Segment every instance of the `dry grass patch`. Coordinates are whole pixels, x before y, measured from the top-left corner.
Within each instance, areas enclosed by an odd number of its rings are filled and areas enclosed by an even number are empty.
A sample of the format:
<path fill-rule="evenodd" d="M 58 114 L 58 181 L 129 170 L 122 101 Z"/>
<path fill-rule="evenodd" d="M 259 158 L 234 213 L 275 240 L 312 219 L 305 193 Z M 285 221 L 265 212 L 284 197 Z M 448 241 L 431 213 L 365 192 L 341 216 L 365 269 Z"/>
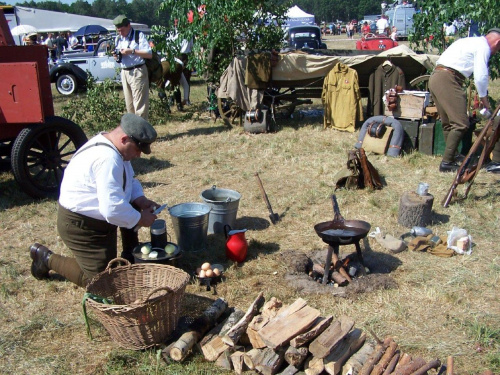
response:
<path fill-rule="evenodd" d="M 333 218 L 330 197 L 334 189 L 334 176 L 347 161 L 347 151 L 353 147 L 358 135 L 323 129 L 321 117 L 281 121 L 282 129 L 275 134 L 247 135 L 239 128 L 227 129 L 221 121 L 213 122 L 205 111 L 205 88 L 201 85 L 195 87 L 201 104 L 187 109 L 189 116 L 174 113 L 165 123 L 156 126 L 161 139 L 153 145 L 153 153 L 133 163 L 148 196 L 168 205 L 200 200 L 200 193 L 213 185 L 242 193 L 238 214 L 237 227 L 248 228 L 249 251 L 247 261 L 238 267 L 225 259 L 223 236 L 209 235 L 207 254 L 184 254 L 180 266 L 190 273 L 204 260 L 225 265 L 227 278 L 217 288 L 218 295 L 227 299 L 230 305 L 245 309 L 262 289 L 267 299 L 274 295 L 288 304 L 300 296 L 323 314 L 348 315 L 354 318 L 358 327 L 371 327 L 379 336 L 392 335 L 405 351 L 428 359 L 454 356 L 458 373 L 478 373 L 488 368 L 500 372 L 500 305 L 497 289 L 500 279 L 500 258 L 497 252 L 499 220 L 499 176 L 480 172 L 467 200 L 444 209 L 440 203 L 452 181 L 453 175 L 437 173 L 440 158 L 414 153 L 398 158 L 369 155 L 369 159 L 387 182 L 381 191 L 337 191 L 337 196 L 342 214 L 346 219 L 364 220 L 397 237 L 408 230 L 397 223 L 400 195 L 406 191 L 415 190 L 419 182 L 427 182 L 435 198 L 431 228 L 437 235 L 443 235 L 454 226 L 466 228 L 472 235 L 475 245 L 472 255 L 441 258 L 423 253 L 388 254 L 370 238 L 370 259 L 382 262 L 390 255 L 399 263 L 390 274 L 397 282 L 398 288 L 351 295 L 347 298 L 303 293 L 291 287 L 283 278 L 287 270 L 281 258 L 283 251 L 294 250 L 311 254 L 325 246 L 313 230 L 314 224 Z M 68 282 L 56 280 L 38 281 L 31 276 L 28 248 L 33 242 L 42 242 L 57 253 L 70 255 L 56 232 L 56 203 L 52 201 L 34 201 L 19 191 L 11 173 L 1 173 L 0 178 L 0 215 L 2 256 L 0 262 L 0 372 L 22 374 L 122 374 L 157 373 L 180 374 L 223 374 L 196 354 L 183 364 L 166 364 L 159 360 L 155 351 L 133 352 L 118 348 L 99 324 L 92 322 L 94 342 L 87 337 L 81 310 L 83 291 Z M 277 225 L 270 224 L 267 211 L 254 176 L 255 171 L 259 173 L 274 209 L 282 218 Z M 212 298 L 216 297 L 194 282 L 187 287 L 187 293 Z M 354 246 L 341 247 L 341 255 L 355 252 Z M 172 223 L 167 214 L 162 214 L 167 220 L 168 231 L 173 235 Z M 150 239 L 147 230 L 141 229 L 141 240 Z"/>

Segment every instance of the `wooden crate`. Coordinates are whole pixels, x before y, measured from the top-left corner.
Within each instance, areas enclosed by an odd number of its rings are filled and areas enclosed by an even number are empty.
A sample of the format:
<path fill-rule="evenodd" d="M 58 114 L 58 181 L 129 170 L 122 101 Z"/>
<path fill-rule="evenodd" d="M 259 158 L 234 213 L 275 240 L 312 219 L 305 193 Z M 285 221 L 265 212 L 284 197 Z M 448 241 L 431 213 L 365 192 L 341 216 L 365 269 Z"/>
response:
<path fill-rule="evenodd" d="M 422 119 L 425 111 L 425 106 L 429 99 L 429 92 L 415 91 L 405 91 L 405 92 L 398 94 L 398 100 L 397 102 L 398 106 L 396 111 L 389 111 L 386 106 L 385 111 L 385 116 L 392 116 L 396 118 L 402 118 L 406 119 L 415 120 Z"/>

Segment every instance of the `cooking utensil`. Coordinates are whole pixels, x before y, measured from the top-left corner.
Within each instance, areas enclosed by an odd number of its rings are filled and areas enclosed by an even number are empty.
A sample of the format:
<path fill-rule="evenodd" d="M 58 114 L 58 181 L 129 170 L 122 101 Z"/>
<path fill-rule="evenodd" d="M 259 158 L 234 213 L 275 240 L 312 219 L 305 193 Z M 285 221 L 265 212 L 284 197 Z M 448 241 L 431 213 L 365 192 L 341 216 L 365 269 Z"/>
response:
<path fill-rule="evenodd" d="M 180 248 L 175 243 L 169 242 L 166 244 L 171 244 L 175 246 L 175 251 L 171 254 L 167 254 L 163 248 L 152 247 L 152 251 L 156 251 L 159 255 L 155 258 L 150 258 L 148 254 L 143 254 L 141 251 L 141 247 L 147 244 L 151 244 L 149 242 L 141 243 L 133 249 L 133 254 L 136 263 L 148 263 L 169 264 L 173 260 L 178 257 L 181 253 Z"/>
<path fill-rule="evenodd" d="M 364 270 L 364 264 L 359 241 L 367 235 L 371 228 L 370 224 L 364 221 L 358 220 L 345 220 L 341 214 L 335 194 L 331 196 L 334 213 L 334 220 L 316 224 L 314 228 L 317 234 L 323 241 L 329 245 L 325 265 L 325 270 L 323 280 L 323 284 L 326 284 L 328 280 L 328 273 L 332 259 L 332 254 L 334 253 L 338 255 L 340 245 L 344 245 L 355 244 L 358 258 L 363 267 L 362 274 Z"/>
<path fill-rule="evenodd" d="M 255 176 L 258 182 L 260 190 L 261 190 L 262 196 L 265 202 L 270 214 L 269 217 L 273 225 L 280 221 L 280 216 L 276 213 L 273 212 L 272 208 L 267 195 L 265 191 L 261 180 L 257 172 L 256 171 Z"/>
<path fill-rule="evenodd" d="M 216 292 L 215 285 L 222 280 L 223 273 L 224 271 L 224 267 L 220 264 L 212 264 L 211 266 L 212 270 L 216 268 L 220 270 L 220 275 L 211 277 L 199 277 L 195 272 L 195 277 L 199 280 L 200 284 L 206 286 L 206 291 L 210 291 L 211 290 L 211 286 L 214 286 L 214 294 L 218 294 Z"/>

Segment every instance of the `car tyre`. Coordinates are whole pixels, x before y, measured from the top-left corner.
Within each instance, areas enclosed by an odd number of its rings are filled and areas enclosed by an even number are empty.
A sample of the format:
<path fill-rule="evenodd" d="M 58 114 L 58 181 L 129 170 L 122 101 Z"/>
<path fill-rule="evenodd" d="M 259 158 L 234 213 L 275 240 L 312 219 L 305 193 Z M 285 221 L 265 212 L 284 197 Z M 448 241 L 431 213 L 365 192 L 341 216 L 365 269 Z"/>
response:
<path fill-rule="evenodd" d="M 61 74 L 57 79 L 56 84 L 56 88 L 58 92 L 62 95 L 71 95 L 75 93 L 78 87 L 78 85 L 76 79 L 74 75 L 68 73 L 68 74 L 64 73 L 66 74 Z"/>

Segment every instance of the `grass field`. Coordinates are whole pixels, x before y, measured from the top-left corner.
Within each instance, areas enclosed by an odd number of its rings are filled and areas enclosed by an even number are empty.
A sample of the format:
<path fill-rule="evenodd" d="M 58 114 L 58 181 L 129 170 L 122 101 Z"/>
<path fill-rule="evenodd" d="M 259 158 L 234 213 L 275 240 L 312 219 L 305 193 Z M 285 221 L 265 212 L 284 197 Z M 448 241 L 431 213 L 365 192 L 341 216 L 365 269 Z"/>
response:
<path fill-rule="evenodd" d="M 175 112 L 162 123 L 154 124 L 159 136 L 152 153 L 134 162 L 134 168 L 149 197 L 171 206 L 183 202 L 200 201 L 200 193 L 213 185 L 238 191 L 242 194 L 238 212 L 237 228 L 248 228 L 249 251 L 247 260 L 238 266 L 225 259 L 223 235 L 209 235 L 206 253 L 185 253 L 178 265 L 191 274 L 203 261 L 224 264 L 226 280 L 217 287 L 218 296 L 226 298 L 230 305 L 245 310 L 261 290 L 267 299 L 274 296 L 289 304 L 300 297 L 324 314 L 352 316 L 360 328 L 371 328 L 379 337 L 392 336 L 404 351 L 427 359 L 454 357 L 456 374 L 478 374 L 487 369 L 500 373 L 500 301 L 497 287 L 500 281 L 500 260 L 498 245 L 500 176 L 480 172 L 467 200 L 443 209 L 440 203 L 455 176 L 438 172 L 439 157 L 413 152 L 398 158 L 368 155 L 386 183 L 382 190 L 336 191 L 341 211 L 345 218 L 363 220 L 397 237 L 409 230 L 398 224 L 399 200 L 403 192 L 416 190 L 419 182 L 427 182 L 434 197 L 432 231 L 442 236 L 454 226 L 466 229 L 472 235 L 475 246 L 471 255 L 441 258 L 425 253 L 406 252 L 390 254 L 371 238 L 367 251 L 373 267 L 386 265 L 398 288 L 351 295 L 347 298 L 304 293 L 289 286 L 283 279 L 286 269 L 280 255 L 289 249 L 309 254 L 325 246 L 313 229 L 315 223 L 332 219 L 330 198 L 335 186 L 334 176 L 345 164 L 358 135 L 323 128 L 323 117 L 301 116 L 307 110 L 320 108 L 319 102 L 298 108 L 293 119 L 280 120 L 280 130 L 274 134 L 246 135 L 240 127 L 227 128 L 221 120 L 214 121 L 207 112 L 205 84 L 195 79 L 191 99 L 193 103 L 184 113 Z M 21 192 L 10 172 L 0 173 L 0 247 L 0 374 L 225 374 L 196 353 L 181 364 L 168 364 L 162 361 L 154 350 L 135 352 L 119 348 L 97 322 L 92 321 L 93 342 L 87 337 L 81 306 L 84 291 L 70 283 L 53 278 L 46 281 L 35 280 L 30 273 L 29 246 L 35 242 L 43 243 L 56 253 L 70 255 L 56 231 L 56 202 L 52 200 L 35 201 Z M 200 311 L 215 296 L 193 281 L 188 286 L 183 312 Z M 255 171 L 259 173 L 275 212 L 282 216 L 277 226 L 269 223 L 267 210 L 254 177 Z M 329 48 L 353 48 L 355 41 L 327 38 Z M 68 99 L 55 94 L 56 113 Z M 493 82 L 491 92 L 495 100 L 500 99 L 499 86 Z M 341 256 L 354 252 L 354 246 L 341 247 Z M 168 232 L 174 236 L 172 222 L 166 213 Z M 149 231 L 141 229 L 140 240 L 149 240 Z"/>

